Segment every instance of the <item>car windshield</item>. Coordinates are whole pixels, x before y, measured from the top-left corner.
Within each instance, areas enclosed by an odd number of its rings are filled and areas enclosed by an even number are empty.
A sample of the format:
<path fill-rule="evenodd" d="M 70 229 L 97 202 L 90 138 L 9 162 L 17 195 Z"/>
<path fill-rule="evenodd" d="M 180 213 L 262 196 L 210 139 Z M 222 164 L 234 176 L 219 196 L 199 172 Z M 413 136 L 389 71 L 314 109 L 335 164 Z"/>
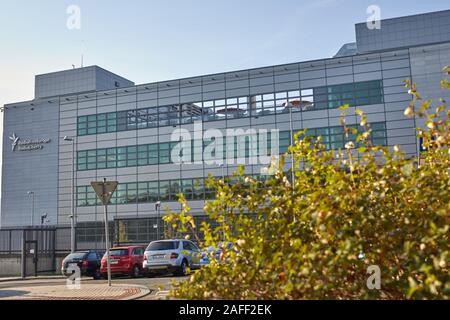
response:
<path fill-rule="evenodd" d="M 128 256 L 128 249 L 113 249 L 111 250 L 110 251 L 110 256 Z"/>
<path fill-rule="evenodd" d="M 86 252 L 75 252 L 77 253 L 73 253 L 67 256 L 66 259 L 72 260 L 75 259 L 83 259 L 86 254 Z"/>
<path fill-rule="evenodd" d="M 150 243 L 146 250 L 149 251 L 171 250 L 177 249 L 178 245 L 178 242 L 176 241 L 156 241 L 158 242 L 154 242 Z"/>

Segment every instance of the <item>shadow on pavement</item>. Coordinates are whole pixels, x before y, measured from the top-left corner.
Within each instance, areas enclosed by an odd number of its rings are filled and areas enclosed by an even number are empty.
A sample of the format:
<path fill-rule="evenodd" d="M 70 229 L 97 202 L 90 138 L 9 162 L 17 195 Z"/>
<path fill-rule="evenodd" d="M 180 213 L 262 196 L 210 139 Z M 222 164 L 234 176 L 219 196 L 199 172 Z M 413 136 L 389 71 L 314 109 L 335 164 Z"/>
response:
<path fill-rule="evenodd" d="M 0 288 L 0 298 L 18 297 L 21 296 L 31 293 L 29 291 L 15 290 L 1 290 Z"/>

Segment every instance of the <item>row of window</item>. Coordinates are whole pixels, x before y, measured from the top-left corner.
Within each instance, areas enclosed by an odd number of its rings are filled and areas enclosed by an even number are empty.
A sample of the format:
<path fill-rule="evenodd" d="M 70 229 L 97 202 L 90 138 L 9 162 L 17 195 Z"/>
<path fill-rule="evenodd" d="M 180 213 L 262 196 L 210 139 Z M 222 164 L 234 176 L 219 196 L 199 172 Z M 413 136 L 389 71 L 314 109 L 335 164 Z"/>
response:
<path fill-rule="evenodd" d="M 210 200 L 215 198 L 215 189 L 207 186 L 206 181 L 209 178 L 192 178 L 188 179 L 181 179 L 157 181 L 122 183 L 119 184 L 110 201 L 110 204 L 117 205 L 121 205 L 143 203 L 154 203 L 158 201 L 169 202 L 177 202 L 179 198 L 179 194 L 183 194 L 187 200 Z M 93 206 L 101 205 L 101 202 L 91 186 L 78 186 L 76 190 L 76 203 L 78 207 Z M 225 178 L 227 182 L 232 184 L 238 181 L 244 183 L 241 177 L 227 176 Z M 262 175 L 247 175 L 261 181 L 265 181 L 268 176 Z"/>
<path fill-rule="evenodd" d="M 158 232 L 157 229 L 158 228 L 157 224 L 159 223 L 159 231 L 160 239 L 164 239 L 166 231 L 170 226 L 163 222 L 162 218 L 155 218 L 122 219 L 115 220 L 116 229 L 115 232 L 115 243 L 118 245 L 132 243 L 148 243 L 157 239 Z M 202 215 L 200 216 L 193 216 L 196 226 L 201 226 L 202 222 L 206 222 L 214 227 L 218 225 L 216 221 L 211 220 L 208 216 Z M 196 237 L 191 231 L 186 234 L 191 234 L 191 239 L 196 239 L 197 235 L 202 240 L 204 236 L 199 227 L 192 231 L 196 233 Z"/>
<path fill-rule="evenodd" d="M 172 152 L 174 148 L 180 142 L 167 142 L 124 147 L 116 147 L 104 149 L 97 149 L 77 152 L 77 170 L 81 171 L 99 169 L 129 167 L 175 163 L 181 163 L 172 159 Z M 248 158 L 251 156 L 268 155 L 271 147 L 271 137 L 269 132 L 267 138 L 267 146 L 265 152 L 259 150 L 261 135 L 255 135 L 256 143 L 252 145 L 250 136 L 234 137 L 233 150 L 227 149 L 227 142 L 225 138 L 222 144 L 222 159 L 226 160 L 228 155 L 231 159 L 244 158 Z M 219 159 L 217 143 L 216 141 L 216 148 L 211 149 L 211 152 L 204 152 L 209 145 L 215 140 L 203 141 L 199 141 L 195 140 L 190 142 L 190 157 L 184 150 L 180 148 L 175 154 L 183 159 L 184 162 L 193 162 Z M 289 145 L 289 141 L 280 146 L 280 153 L 284 153 Z M 286 135 L 289 140 L 289 132 L 280 133 L 281 141 L 286 141 Z M 238 150 L 238 146 L 245 146 L 242 150 Z M 231 158 L 231 150 L 234 156 Z M 241 144 L 243 140 L 246 144 Z"/>
<path fill-rule="evenodd" d="M 114 244 L 118 246 L 125 244 L 138 243 L 143 244 L 147 244 L 155 240 L 164 239 L 166 231 L 168 226 L 163 222 L 162 217 L 159 218 L 154 217 L 150 218 L 128 219 L 119 219 L 109 222 L 109 231 L 110 239 L 114 239 Z M 76 245 L 78 250 L 93 249 L 96 247 L 99 249 L 104 248 L 104 224 L 101 222 L 78 222 L 76 229 Z M 202 215 L 200 216 L 193 216 L 196 225 L 200 226 L 203 221 L 209 223 L 213 226 L 218 225 L 215 221 L 210 220 L 208 216 Z M 203 234 L 198 228 L 196 231 L 198 237 L 203 238 Z M 196 238 L 191 232 L 191 240 Z M 70 240 L 66 243 L 70 248 Z M 156 225 L 159 224 L 159 232 Z M 159 233 L 159 239 L 157 236 Z"/>
<path fill-rule="evenodd" d="M 111 204 L 122 204 L 153 203 L 157 201 L 178 201 L 178 196 L 181 192 L 187 200 L 206 200 L 213 199 L 215 195 L 215 190 L 206 186 L 205 182 L 205 178 L 196 178 L 194 179 L 183 179 L 158 181 L 123 183 L 119 184 L 111 200 Z M 343 148 L 347 141 L 355 141 L 357 134 L 351 133 L 346 136 L 342 126 L 337 127 L 307 129 L 306 135 L 316 137 L 321 136 L 323 142 L 328 150 Z M 95 206 L 101 204 L 99 200 L 91 186 L 79 186 L 77 189 L 77 206 Z M 385 122 L 380 122 L 371 124 L 372 132 L 371 138 L 374 145 L 387 145 L 386 130 Z M 147 147 L 145 154 L 148 154 L 149 146 L 154 146 L 152 145 L 118 148 L 110 148 L 113 149 L 124 149 L 124 160 L 116 160 L 132 165 L 136 165 L 136 152 L 141 147 Z M 101 149 L 81 152 L 84 158 L 91 152 L 96 152 L 100 151 L 100 156 L 92 156 L 94 159 L 92 163 L 96 166 L 95 159 L 99 159 L 103 161 L 100 167 L 105 166 L 104 162 L 108 163 L 110 161 L 104 156 L 114 152 L 108 152 L 109 149 Z M 291 143 L 289 131 L 280 132 L 280 153 L 286 152 Z M 364 131 L 362 127 L 356 125 L 352 125 L 348 127 L 357 129 L 358 134 Z M 254 177 L 260 179 L 264 179 L 264 176 L 255 175 Z M 127 151 L 131 149 L 131 160 Z M 167 155 L 164 159 L 166 162 Z M 164 152 L 168 151 L 164 148 Z"/>
<path fill-rule="evenodd" d="M 113 168 L 129 167 L 175 163 L 180 163 L 172 160 L 172 150 L 180 142 L 168 142 L 166 143 L 157 143 L 133 146 L 77 151 L 77 170 L 80 171 Z M 223 159 L 236 159 L 239 157 L 248 158 L 252 156 L 270 155 L 272 142 L 272 137 L 269 131 L 267 137 L 266 151 L 261 149 L 260 139 L 264 136 L 260 134 L 256 135 L 256 143 L 252 143 L 250 136 L 243 136 L 245 140 L 234 137 L 234 141 L 233 146 L 229 145 L 226 138 L 222 143 Z M 322 136 L 322 140 L 328 150 L 343 148 L 346 141 L 356 141 L 356 135 L 349 135 L 347 140 L 342 126 L 331 127 L 308 129 L 307 135 L 312 136 Z M 214 140 L 199 142 L 200 148 L 197 147 L 196 141 L 191 141 L 190 160 L 188 159 L 187 154 L 183 155 L 181 150 L 179 156 L 183 156 L 183 161 L 187 161 L 192 162 L 202 160 L 213 160 L 220 156 L 215 153 L 218 150 L 216 141 L 215 152 L 205 152 L 207 146 Z M 372 143 L 376 145 L 387 145 L 385 122 L 371 124 L 373 130 L 372 135 Z M 279 132 L 279 154 L 285 153 L 291 144 L 290 131 Z M 363 127 L 353 126 L 360 131 Z M 233 157 L 231 157 L 230 150 L 233 149 Z M 238 150 L 238 146 L 243 147 L 242 150 Z"/>
<path fill-rule="evenodd" d="M 178 201 L 178 194 L 183 193 L 187 200 L 206 200 L 214 198 L 215 194 L 214 190 L 207 187 L 204 178 L 198 178 L 194 179 L 170 180 L 159 181 L 124 183 L 119 184 L 110 202 L 112 204 L 118 205 L 142 203 L 154 203 L 157 201 L 163 201 L 167 202 L 174 201 Z M 77 207 L 102 205 L 91 186 L 79 186 L 77 189 Z"/>
<path fill-rule="evenodd" d="M 76 246 L 78 250 L 93 249 L 104 249 L 105 235 L 105 229 L 103 223 L 91 222 L 78 222 L 76 228 Z M 115 232 L 114 222 L 110 220 L 109 224 L 109 230 L 110 238 L 113 239 L 115 238 Z M 70 247 L 70 240 L 68 237 L 65 242 L 67 243 L 66 246 Z M 97 248 L 94 247 L 94 244 L 99 244 Z M 87 246 L 83 245 L 84 242 Z"/>
<path fill-rule="evenodd" d="M 322 136 L 322 143 L 325 145 L 327 150 L 335 150 L 344 148 L 346 142 L 351 141 L 355 142 L 358 134 L 364 133 L 364 128 L 358 125 L 348 125 L 347 128 L 357 129 L 357 134 L 349 133 L 347 137 L 344 132 L 343 126 L 327 128 L 316 128 L 307 130 L 306 135 L 315 137 Z M 373 145 L 379 145 L 383 146 L 387 145 L 387 139 L 386 126 L 385 122 L 380 122 L 376 123 L 371 123 L 372 132 L 371 135 L 371 141 Z M 359 142 L 354 144 L 358 146 Z"/>
<path fill-rule="evenodd" d="M 119 184 L 111 200 L 111 204 L 122 204 L 153 203 L 157 201 L 178 201 L 178 194 L 183 193 L 187 200 L 204 200 L 213 199 L 215 195 L 215 191 L 205 185 L 205 178 L 196 178 L 194 179 L 170 180 L 143 182 L 123 183 Z M 309 129 L 306 134 L 309 136 L 321 136 L 323 142 L 328 149 L 334 149 L 343 148 L 347 141 L 356 141 L 356 134 L 352 133 L 346 136 L 342 127 L 332 127 L 328 128 L 321 128 Z M 79 186 L 77 189 L 77 206 L 93 206 L 101 204 L 93 189 L 89 186 Z M 372 143 L 375 145 L 387 145 L 386 132 L 385 123 L 372 123 Z M 281 152 L 285 152 L 290 145 L 290 131 L 280 133 L 280 148 Z M 356 128 L 359 133 L 363 130 L 360 126 L 353 125 L 349 128 Z M 263 176 L 254 176 L 262 180 Z"/>
<path fill-rule="evenodd" d="M 161 236 L 164 235 L 165 229 L 165 225 L 160 217 L 159 219 L 155 217 L 155 218 L 138 219 L 126 220 L 116 220 L 116 235 L 115 239 L 117 244 L 140 242 L 149 242 L 155 240 L 160 240 L 156 238 L 158 234 Z M 159 228 L 159 233 L 158 231 L 158 226 Z"/>
<path fill-rule="evenodd" d="M 383 103 L 383 84 L 381 80 L 370 81 L 319 87 L 295 91 L 264 94 L 247 97 L 240 97 L 172 105 L 90 115 L 78 117 L 77 128 L 77 134 L 80 136 L 105 133 L 140 129 L 192 123 L 196 121 L 209 121 L 249 117 L 254 117 L 273 114 L 294 112 L 334 108 L 347 104 L 354 106 L 359 106 Z"/>

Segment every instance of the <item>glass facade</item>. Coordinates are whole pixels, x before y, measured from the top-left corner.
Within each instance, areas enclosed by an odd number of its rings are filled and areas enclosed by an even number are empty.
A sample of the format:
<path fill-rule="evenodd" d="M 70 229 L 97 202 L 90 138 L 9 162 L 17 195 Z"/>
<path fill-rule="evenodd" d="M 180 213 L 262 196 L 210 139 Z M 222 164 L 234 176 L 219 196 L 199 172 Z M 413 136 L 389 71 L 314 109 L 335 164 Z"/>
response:
<path fill-rule="evenodd" d="M 279 154 L 286 153 L 292 142 L 290 129 L 291 113 L 294 133 L 304 127 L 308 136 L 320 136 L 326 150 L 342 149 L 349 140 L 356 144 L 356 135 L 363 129 L 356 125 L 348 125 L 358 133 L 346 135 L 339 121 L 341 105 L 360 107 L 367 115 L 372 128 L 372 144 L 377 145 L 410 145 L 409 154 L 416 146 L 407 129 L 412 126 L 400 111 L 410 102 L 410 96 L 404 92 L 403 80 L 410 75 L 408 55 L 406 51 L 393 54 L 379 53 L 369 56 L 346 57 L 225 73 L 139 85 L 125 90 L 121 89 L 76 96 L 62 102 L 61 134 L 72 136 L 78 135 L 75 157 L 76 181 L 75 200 L 80 221 L 100 220 L 96 207 L 99 203 L 88 181 L 104 175 L 121 182 L 111 202 L 118 217 L 146 218 L 155 215 L 153 203 L 160 201 L 176 211 L 180 192 L 191 203 L 193 215 L 203 215 L 204 202 L 214 198 L 215 192 L 204 185 L 208 175 L 220 176 L 221 168 L 207 161 L 229 158 L 244 164 L 248 173 L 260 173 L 261 165 L 254 156 L 264 155 L 262 148 L 267 144 L 267 152 L 276 141 L 271 141 L 270 129 L 278 128 Z M 120 239 L 125 242 L 155 237 L 153 223 L 142 220 L 123 227 L 127 236 Z M 174 151 L 181 141 L 170 140 L 175 127 L 188 129 L 193 139 L 190 143 L 181 145 L 183 154 Z M 224 137 L 224 142 L 200 136 L 210 129 L 236 134 L 232 141 Z M 59 209 L 61 213 L 70 211 L 67 191 L 60 191 Z M 71 148 L 61 149 L 61 159 L 72 159 Z M 234 171 L 235 165 L 230 163 L 223 171 L 227 175 Z M 71 171 L 71 161 L 67 161 L 61 172 Z M 354 124 L 358 117 L 352 114 L 347 117 L 349 123 Z M 69 176 L 60 174 L 61 183 L 68 183 Z M 258 129 L 268 129 L 268 137 Z M 192 125 L 199 122 L 203 123 L 202 128 Z M 250 137 L 259 132 L 255 141 Z M 66 218 L 61 214 L 61 222 Z M 141 228 L 138 223 L 147 225 Z"/>
<path fill-rule="evenodd" d="M 171 157 L 171 152 L 173 148 L 179 142 L 168 142 L 166 143 L 160 143 L 130 146 L 126 147 L 117 147 L 104 149 L 86 150 L 77 152 L 77 171 L 101 169 L 142 166 L 173 163 Z M 308 129 L 307 135 L 312 136 L 322 136 L 325 145 L 327 149 L 336 149 L 343 148 L 346 140 L 343 129 L 340 125 L 339 127 L 318 128 Z M 385 123 L 372 123 L 372 142 L 376 145 L 387 145 Z M 290 131 L 281 131 L 279 134 L 279 149 L 281 154 L 286 152 L 290 144 Z M 258 134 L 257 139 L 257 145 L 253 147 L 248 136 L 245 140 L 245 157 L 247 158 L 251 155 L 259 156 L 259 141 L 260 137 Z M 223 158 L 226 159 L 226 152 L 227 148 L 234 148 L 234 159 L 238 156 L 237 148 L 240 140 L 235 137 L 233 146 L 227 146 L 227 142 L 224 138 L 222 149 L 225 152 Z M 194 159 L 202 159 L 202 152 L 199 157 L 193 154 L 200 153 L 195 148 L 196 144 L 194 141 L 191 145 L 191 162 Z M 270 131 L 267 136 L 267 150 L 270 150 L 271 142 Z M 203 151 L 212 141 L 203 141 Z M 356 141 L 356 135 L 349 135 L 349 140 Z M 351 127 L 358 128 L 358 126 L 348 126 Z M 358 130 L 362 129 L 360 126 Z"/>
<path fill-rule="evenodd" d="M 105 234 L 105 230 L 104 223 L 100 222 L 78 222 L 76 228 L 76 236 L 77 248 L 78 250 L 89 249 L 94 249 L 93 244 L 100 244 L 99 249 L 104 249 Z M 114 232 L 114 222 L 110 221 L 109 224 L 109 233 L 113 238 Z M 87 246 L 82 245 L 87 243 Z"/>
<path fill-rule="evenodd" d="M 382 81 L 369 81 L 367 82 L 360 82 L 345 84 L 316 88 L 314 90 L 314 103 L 316 109 L 330 109 L 337 108 L 343 105 L 358 106 L 377 104 L 383 103 L 383 88 Z"/>
<path fill-rule="evenodd" d="M 110 204 L 116 205 L 120 205 L 144 203 L 155 203 L 156 201 L 171 202 L 177 202 L 181 192 L 187 200 L 210 200 L 215 198 L 215 190 L 205 184 L 208 178 L 193 178 L 191 179 L 184 179 L 157 181 L 120 183 L 111 199 Z M 79 186 L 77 189 L 77 206 L 81 207 L 102 205 L 91 186 Z M 264 180 L 267 176 L 255 175 L 251 176 L 260 181 Z M 234 176 L 228 176 L 224 178 L 230 183 L 235 183 Z"/>
<path fill-rule="evenodd" d="M 207 122 L 211 121 L 261 116 L 275 114 L 289 113 L 290 109 L 294 112 L 336 108 L 342 105 L 348 104 L 352 106 L 359 106 L 383 103 L 383 84 L 382 80 L 369 81 L 319 87 L 308 89 L 263 94 L 248 96 L 171 105 L 89 115 L 78 117 L 77 126 L 77 135 L 81 136 L 132 130 L 193 123 L 197 121 Z"/>
<path fill-rule="evenodd" d="M 313 137 L 322 136 L 322 143 L 326 146 L 328 150 L 334 149 L 335 150 L 344 148 L 346 142 L 351 141 L 355 142 L 358 134 L 360 134 L 364 132 L 364 128 L 358 125 L 349 125 L 346 127 L 353 129 L 357 129 L 357 134 L 349 133 L 347 137 L 344 131 L 343 127 L 317 128 L 308 129 L 306 133 L 307 136 L 315 136 Z M 377 123 L 372 123 L 371 126 L 372 130 L 371 139 L 372 144 L 377 145 L 387 145 L 386 126 L 384 122 Z M 358 146 L 359 142 L 354 144 Z"/>
<path fill-rule="evenodd" d="M 143 182 L 120 183 L 111 199 L 110 203 L 116 205 L 143 203 L 153 203 L 157 201 L 162 201 L 167 202 L 174 201 L 178 201 L 178 194 L 183 193 L 187 200 L 206 200 L 214 198 L 215 192 L 206 186 L 204 178 L 197 178 L 193 179 L 185 179 Z M 102 205 L 91 186 L 77 186 L 77 207 Z"/>
<path fill-rule="evenodd" d="M 178 201 L 178 194 L 183 193 L 187 200 L 208 200 L 214 198 L 215 192 L 206 186 L 205 178 L 197 178 L 193 179 L 184 179 L 123 183 L 119 184 L 111 200 L 111 204 L 119 205 L 143 203 L 153 203 L 157 201 L 174 202 Z M 337 127 L 307 129 L 306 135 L 314 137 L 321 136 L 323 142 L 328 150 L 343 148 L 347 141 L 355 141 L 357 134 L 350 133 L 347 137 L 342 126 Z M 77 207 L 101 205 L 99 200 L 91 186 L 78 186 L 76 191 Z M 385 123 L 380 122 L 371 124 L 372 132 L 372 143 L 375 145 L 387 145 L 386 128 Z M 289 131 L 280 132 L 280 153 L 286 152 L 291 143 Z M 133 147 L 121 148 L 126 150 L 130 149 L 132 153 L 132 164 L 135 165 L 136 153 L 140 146 L 131 146 Z M 101 168 L 105 164 L 104 155 L 109 153 L 104 149 L 100 149 L 101 156 L 97 158 L 102 161 Z M 359 135 L 364 129 L 357 125 L 352 125 L 347 127 L 357 129 Z M 117 159 L 117 164 L 120 161 L 128 161 L 128 155 L 124 154 L 124 160 Z M 83 156 L 99 150 L 83 151 Z M 95 157 L 91 163 L 95 164 Z M 262 178 L 262 176 L 256 176 L 255 177 Z"/>
<path fill-rule="evenodd" d="M 120 245 L 139 243 L 147 244 L 152 241 L 157 240 L 158 231 L 157 229 L 159 223 L 159 230 L 161 235 L 164 235 L 168 227 L 160 218 L 159 221 L 156 217 L 154 218 L 119 219 L 115 221 L 114 239 L 115 244 Z M 217 223 L 209 219 L 208 216 L 202 215 L 197 216 L 193 216 L 196 225 L 200 226 L 202 222 L 207 222 L 213 226 L 217 226 Z M 198 227 L 195 235 L 190 232 L 184 233 L 184 235 L 190 234 L 191 238 L 195 240 L 196 236 L 202 239 L 204 235 Z"/>

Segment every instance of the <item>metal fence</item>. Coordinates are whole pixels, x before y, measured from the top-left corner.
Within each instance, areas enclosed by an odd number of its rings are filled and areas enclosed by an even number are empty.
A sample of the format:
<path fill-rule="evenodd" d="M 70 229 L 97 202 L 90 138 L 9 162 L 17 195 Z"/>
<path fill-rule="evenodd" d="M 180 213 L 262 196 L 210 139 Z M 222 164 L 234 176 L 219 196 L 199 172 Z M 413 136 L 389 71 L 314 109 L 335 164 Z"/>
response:
<path fill-rule="evenodd" d="M 57 226 L 53 227 L 31 228 L 18 229 L 18 228 L 0 230 L 0 255 L 22 254 L 24 234 L 28 241 L 37 241 L 38 251 L 46 254 L 52 252 L 59 255 L 68 254 L 71 250 L 71 230 L 70 226 Z M 162 220 L 152 217 L 146 218 L 137 218 L 117 219 L 109 223 L 110 242 L 110 246 L 119 245 L 146 244 L 154 240 L 166 238 L 169 230 Z M 83 223 L 78 223 L 75 229 L 75 250 L 105 249 L 105 235 L 103 222 L 85 222 Z M 202 221 L 207 221 L 206 216 L 195 216 L 194 219 L 197 226 L 200 227 Z M 203 234 L 197 229 L 196 235 L 189 233 L 193 239 L 198 238 L 203 238 Z"/>
<path fill-rule="evenodd" d="M 22 248 L 23 230 L 17 230 L 0 230 L 0 254 L 20 254 L 22 250 Z"/>
<path fill-rule="evenodd" d="M 59 226 L 51 228 L 28 228 L 0 229 L 0 255 L 8 255 L 21 254 L 23 249 L 24 241 L 37 241 L 39 252 L 43 253 L 54 252 L 60 254 L 69 253 L 71 250 L 71 230 L 70 226 Z M 75 237 L 76 250 L 105 249 L 104 227 L 102 223 L 85 223 L 75 227 Z M 112 246 L 115 242 L 114 223 L 110 222 L 110 241 Z"/>
<path fill-rule="evenodd" d="M 75 227 L 75 250 L 105 249 L 105 245 L 104 226 L 102 223 L 85 223 Z M 66 253 L 70 252 L 71 248 L 71 227 L 57 227 L 56 232 L 56 253 Z M 114 245 L 115 234 L 114 233 L 114 227 L 113 223 L 110 223 L 110 246 Z"/>
<path fill-rule="evenodd" d="M 55 236 L 56 228 L 26 228 L 24 229 L 4 229 L 0 230 L 0 254 L 21 254 L 22 252 L 24 241 L 37 241 L 38 245 L 37 250 L 42 253 L 47 253 L 55 251 Z"/>
<path fill-rule="evenodd" d="M 7 229 L 0 230 L 0 258 L 3 262 L 20 267 L 23 276 L 47 272 L 54 272 L 56 269 L 56 228 L 26 228 L 24 229 Z M 21 261 L 20 266 L 13 261 Z M 13 265 L 11 269 L 15 268 Z"/>

